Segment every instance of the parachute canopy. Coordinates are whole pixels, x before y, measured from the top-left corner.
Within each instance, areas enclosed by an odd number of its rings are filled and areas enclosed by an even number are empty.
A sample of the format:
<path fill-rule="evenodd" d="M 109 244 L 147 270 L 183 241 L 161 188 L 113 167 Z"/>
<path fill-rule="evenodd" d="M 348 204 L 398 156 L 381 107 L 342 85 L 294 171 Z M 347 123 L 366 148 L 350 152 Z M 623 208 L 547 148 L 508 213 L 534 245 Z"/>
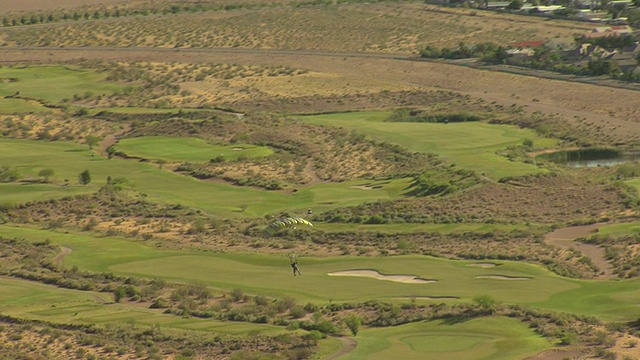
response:
<path fill-rule="evenodd" d="M 264 231 L 266 234 L 270 236 L 285 228 L 293 228 L 297 225 L 313 226 L 313 224 L 307 220 L 302 218 L 296 217 L 289 217 L 285 218 L 277 219 L 266 227 Z"/>

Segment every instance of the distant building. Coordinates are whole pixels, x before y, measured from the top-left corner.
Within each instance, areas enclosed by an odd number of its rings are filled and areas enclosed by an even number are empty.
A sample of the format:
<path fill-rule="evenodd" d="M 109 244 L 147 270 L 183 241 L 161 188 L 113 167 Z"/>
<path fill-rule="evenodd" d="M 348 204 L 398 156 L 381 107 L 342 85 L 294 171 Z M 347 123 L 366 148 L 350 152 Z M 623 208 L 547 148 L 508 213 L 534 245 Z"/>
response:
<path fill-rule="evenodd" d="M 487 2 L 487 4 L 485 6 L 486 9 L 495 10 L 499 9 L 503 9 L 507 8 L 510 4 L 512 2 L 506 1 L 500 1 L 496 2 Z"/>
<path fill-rule="evenodd" d="M 633 30 L 630 26 L 626 25 L 613 25 L 611 26 L 594 28 L 593 30 L 582 35 L 584 38 L 589 39 L 607 37 L 611 37 L 625 35 L 633 35 Z"/>

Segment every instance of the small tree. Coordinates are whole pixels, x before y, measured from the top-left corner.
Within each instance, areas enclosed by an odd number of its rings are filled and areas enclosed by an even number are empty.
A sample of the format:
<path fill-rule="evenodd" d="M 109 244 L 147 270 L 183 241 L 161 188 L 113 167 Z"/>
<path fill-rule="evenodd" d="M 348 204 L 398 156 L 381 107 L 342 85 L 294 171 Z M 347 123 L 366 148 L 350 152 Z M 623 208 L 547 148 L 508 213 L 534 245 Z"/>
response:
<path fill-rule="evenodd" d="M 523 5 L 523 1 L 521 0 L 512 0 L 507 7 L 507 9 L 512 10 L 517 10 L 521 9 Z"/>
<path fill-rule="evenodd" d="M 106 151 L 108 155 L 108 159 L 112 159 L 116 152 L 116 148 L 112 145 L 108 147 L 107 146 Z"/>
<path fill-rule="evenodd" d="M 118 286 L 114 291 L 114 299 L 116 303 L 119 303 L 124 296 L 125 298 L 126 292 L 123 286 Z"/>
<path fill-rule="evenodd" d="M 90 150 L 92 150 L 94 146 L 98 144 L 100 140 L 98 137 L 91 135 L 90 135 L 85 138 L 86 143 L 89 147 Z"/>
<path fill-rule="evenodd" d="M 473 298 L 473 302 L 479 307 L 483 310 L 489 313 L 493 313 L 498 305 L 498 301 L 492 297 L 488 295 L 478 295 Z"/>
<path fill-rule="evenodd" d="M 41 177 L 43 177 L 45 182 L 49 182 L 49 178 L 55 174 L 55 172 L 53 169 L 47 168 L 39 171 L 38 175 Z"/>
<path fill-rule="evenodd" d="M 79 176 L 79 182 L 83 185 L 88 185 L 91 181 L 91 176 L 89 170 L 84 170 L 86 171 L 81 172 Z"/>
<path fill-rule="evenodd" d="M 353 315 L 345 319 L 345 323 L 353 335 L 353 336 L 357 336 L 362 320 L 359 316 Z"/>
<path fill-rule="evenodd" d="M 0 166 L 0 182 L 13 182 L 18 180 L 21 176 L 19 172 L 14 168 L 4 165 L 5 166 Z"/>

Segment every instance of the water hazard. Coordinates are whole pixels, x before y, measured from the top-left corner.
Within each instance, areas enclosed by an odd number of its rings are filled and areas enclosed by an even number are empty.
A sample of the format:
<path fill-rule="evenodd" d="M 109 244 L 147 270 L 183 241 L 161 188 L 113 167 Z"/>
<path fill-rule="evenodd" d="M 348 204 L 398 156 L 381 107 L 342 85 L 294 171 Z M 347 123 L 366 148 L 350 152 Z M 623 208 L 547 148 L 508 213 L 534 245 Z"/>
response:
<path fill-rule="evenodd" d="M 535 157 L 540 160 L 552 161 L 561 165 L 574 168 L 585 167 L 610 166 L 630 162 L 640 161 L 640 151 L 623 151 L 615 149 L 601 148 L 590 148 L 571 151 L 560 151 L 548 154 L 539 155 Z"/>

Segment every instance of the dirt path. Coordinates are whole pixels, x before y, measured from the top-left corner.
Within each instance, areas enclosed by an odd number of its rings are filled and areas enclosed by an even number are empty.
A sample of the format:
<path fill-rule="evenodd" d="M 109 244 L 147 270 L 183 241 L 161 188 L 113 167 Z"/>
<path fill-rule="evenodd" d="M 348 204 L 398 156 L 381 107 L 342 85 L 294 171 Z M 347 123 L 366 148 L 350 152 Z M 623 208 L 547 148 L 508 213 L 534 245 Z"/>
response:
<path fill-rule="evenodd" d="M 576 226 L 558 229 L 546 235 L 544 239 L 545 243 L 565 249 L 573 248 L 579 251 L 592 260 L 592 263 L 602 272 L 595 278 L 600 279 L 610 279 L 614 277 L 611 265 L 605 256 L 605 252 L 602 247 L 595 245 L 581 243 L 575 241 L 576 238 L 583 237 L 593 233 L 600 227 L 604 225 L 600 223 L 590 225 Z"/>
<path fill-rule="evenodd" d="M 62 246 L 61 251 L 58 255 L 57 254 L 53 261 L 56 266 L 60 266 L 62 262 L 63 258 L 72 252 L 72 249 L 67 247 L 63 247 Z"/>
<path fill-rule="evenodd" d="M 546 350 L 531 357 L 526 358 L 525 360 L 553 360 L 576 359 L 586 359 L 586 353 L 584 349 L 576 348 L 563 348 L 561 349 L 558 348 Z"/>
<path fill-rule="evenodd" d="M 115 144 L 118 140 L 118 136 L 130 130 L 130 125 L 126 124 L 125 124 L 121 130 L 113 134 L 111 134 L 105 137 L 100 143 L 98 147 L 98 153 L 102 156 L 108 156 L 107 152 L 107 148 L 110 146 Z"/>
<path fill-rule="evenodd" d="M 306 185 L 307 186 L 312 185 L 323 182 L 323 180 L 319 177 L 314 169 L 314 166 L 312 161 L 308 161 L 304 171 L 305 176 L 311 179 Z"/>
<path fill-rule="evenodd" d="M 332 355 L 324 359 L 325 360 L 333 360 L 338 359 L 343 356 L 354 350 L 357 346 L 357 342 L 353 339 L 349 337 L 343 336 L 337 338 L 342 341 L 344 343 L 344 347 L 339 351 Z"/>

